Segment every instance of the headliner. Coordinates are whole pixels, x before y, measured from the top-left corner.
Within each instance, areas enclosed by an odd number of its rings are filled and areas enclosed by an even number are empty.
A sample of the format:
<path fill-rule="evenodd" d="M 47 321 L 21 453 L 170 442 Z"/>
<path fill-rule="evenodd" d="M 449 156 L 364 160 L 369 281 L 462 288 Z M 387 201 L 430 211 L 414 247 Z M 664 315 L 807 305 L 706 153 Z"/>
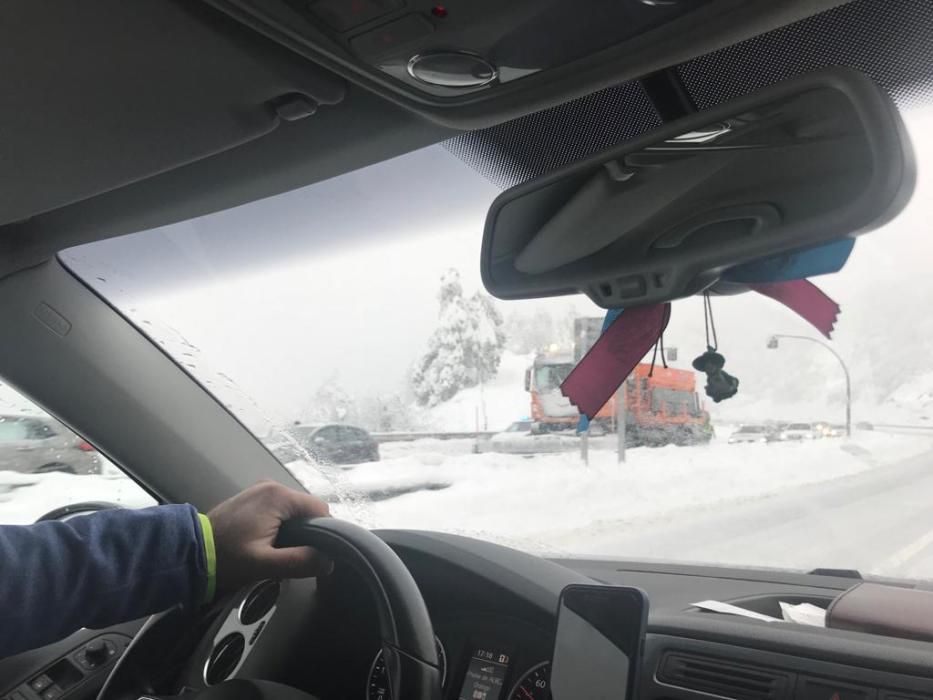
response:
<path fill-rule="evenodd" d="M 459 132 L 454 116 L 441 121 L 352 78 L 317 65 L 205 5 L 184 0 L 146 0 L 136 3 L 108 0 L 71 7 L 52 0 L 12 0 L 0 25 L 0 56 L 18 69 L 0 74 L 0 105 L 5 116 L 0 136 L 0 172 L 6 196 L 0 204 L 0 276 L 36 264 L 68 246 L 169 224 L 284 192 L 447 139 Z M 579 96 L 584 91 L 633 78 L 633 63 L 607 57 L 542 82 L 478 116 L 473 111 L 469 123 L 495 124 Z M 756 0 L 725 16 L 707 34 L 679 42 L 678 59 L 698 55 L 839 4 L 843 0 Z M 275 112 L 283 95 L 310 94 L 319 105 L 316 114 L 297 121 L 285 121 Z"/>

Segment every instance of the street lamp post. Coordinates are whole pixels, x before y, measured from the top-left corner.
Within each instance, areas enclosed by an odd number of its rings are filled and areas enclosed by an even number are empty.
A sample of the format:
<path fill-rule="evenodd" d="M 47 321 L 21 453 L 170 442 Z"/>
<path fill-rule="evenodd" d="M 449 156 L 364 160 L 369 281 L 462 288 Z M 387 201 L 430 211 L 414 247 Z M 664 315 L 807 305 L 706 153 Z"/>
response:
<path fill-rule="evenodd" d="M 850 375 L 847 367 L 841 356 L 830 346 L 823 342 L 811 337 L 794 335 L 775 334 L 770 337 L 767 344 L 768 349 L 774 349 L 778 348 L 778 339 L 780 338 L 801 340 L 813 342 L 821 346 L 830 352 L 838 361 L 844 372 L 846 384 L 846 435 L 851 437 L 851 386 Z"/>

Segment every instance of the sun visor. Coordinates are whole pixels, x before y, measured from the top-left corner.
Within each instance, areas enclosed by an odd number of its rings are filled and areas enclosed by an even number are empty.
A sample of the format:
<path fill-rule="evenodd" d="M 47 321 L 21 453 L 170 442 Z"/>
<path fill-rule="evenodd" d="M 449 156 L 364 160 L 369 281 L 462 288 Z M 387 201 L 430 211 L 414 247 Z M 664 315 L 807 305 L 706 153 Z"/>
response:
<path fill-rule="evenodd" d="M 885 223 L 903 208 L 914 187 L 914 163 L 904 127 L 890 98 L 863 74 L 840 68 L 796 77 L 730 103 L 676 121 L 626 143 L 504 192 L 491 206 L 485 228 L 481 266 L 485 287 L 498 298 L 513 299 L 584 293 L 606 309 L 669 301 L 708 289 L 731 267 L 865 233 Z"/>
<path fill-rule="evenodd" d="M 62 3 L 51 0 L 27 0 L 5 14 L 4 43 L 0 48 L 0 63 L 8 68 L 0 74 L 0 111 L 4 115 L 0 138 L 0 177 L 3 183 L 0 224 L 20 221 L 245 143 L 271 131 L 283 120 L 306 116 L 322 105 L 336 105 L 344 96 L 344 82 L 199 3 L 109 0 L 87 3 Z"/>

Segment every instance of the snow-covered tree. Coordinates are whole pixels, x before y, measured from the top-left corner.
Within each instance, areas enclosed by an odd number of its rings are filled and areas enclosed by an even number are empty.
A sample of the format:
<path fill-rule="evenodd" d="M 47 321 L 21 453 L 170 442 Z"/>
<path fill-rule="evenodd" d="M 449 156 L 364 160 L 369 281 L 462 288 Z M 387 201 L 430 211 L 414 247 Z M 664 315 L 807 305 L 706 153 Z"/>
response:
<path fill-rule="evenodd" d="M 566 349 L 572 346 L 574 319 L 584 313 L 579 311 L 571 304 L 561 305 L 555 302 L 548 304 L 547 309 L 539 307 L 532 310 L 526 308 L 512 311 L 509 315 L 505 326 L 507 330 L 507 349 L 516 354 L 525 354 L 544 351 L 555 344 Z"/>
<path fill-rule="evenodd" d="M 397 393 L 370 395 L 359 402 L 359 425 L 371 431 L 380 432 L 407 431 L 415 430 L 417 426 L 411 403 L 405 400 Z"/>
<path fill-rule="evenodd" d="M 310 423 L 328 423 L 355 422 L 357 418 L 357 408 L 353 398 L 340 383 L 339 376 L 335 373 L 320 385 L 312 397 L 310 405 L 305 412 Z"/>
<path fill-rule="evenodd" d="M 477 381 L 487 381 L 496 376 L 506 341 L 506 336 L 503 326 L 503 317 L 489 296 L 476 292 L 470 300 L 471 308 L 475 310 L 475 327 L 476 332 L 473 339 L 476 344 L 473 366 L 478 374 Z"/>
<path fill-rule="evenodd" d="M 496 375 L 505 343 L 502 317 L 490 298 L 477 292 L 470 298 L 464 298 L 459 272 L 451 268 L 442 276 L 439 294 L 439 325 L 428 341 L 428 350 L 412 372 L 412 389 L 418 404 L 434 406 L 453 397 L 460 390 L 488 381 Z"/>

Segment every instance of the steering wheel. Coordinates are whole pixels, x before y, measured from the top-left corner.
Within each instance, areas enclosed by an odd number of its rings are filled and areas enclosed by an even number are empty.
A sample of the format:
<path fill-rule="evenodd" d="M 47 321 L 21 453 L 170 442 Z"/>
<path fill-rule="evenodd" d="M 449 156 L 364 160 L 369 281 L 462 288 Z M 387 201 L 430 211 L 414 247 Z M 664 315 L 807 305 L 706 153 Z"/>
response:
<path fill-rule="evenodd" d="M 408 700 L 438 700 L 441 695 L 441 678 L 432 624 L 419 589 L 404 563 L 386 543 L 368 530 L 348 522 L 332 518 L 289 520 L 281 526 L 276 547 L 310 546 L 353 569 L 362 577 L 376 605 L 380 633 L 392 698 Z M 151 617 L 114 667 L 97 700 L 133 700 L 157 697 L 148 692 L 153 678 L 160 677 L 160 669 L 152 662 L 163 657 L 151 653 L 154 647 L 164 647 L 165 630 L 158 625 L 159 619 L 172 611 Z M 224 681 L 197 692 L 184 692 L 184 700 L 313 700 L 311 696 L 299 690 L 275 682 L 236 679 Z"/>
<path fill-rule="evenodd" d="M 69 504 L 59 507 L 47 512 L 41 516 L 35 521 L 36 523 L 48 521 L 66 521 L 74 517 L 104 510 L 121 508 L 120 504 L 102 501 L 86 501 L 82 502 Z"/>

